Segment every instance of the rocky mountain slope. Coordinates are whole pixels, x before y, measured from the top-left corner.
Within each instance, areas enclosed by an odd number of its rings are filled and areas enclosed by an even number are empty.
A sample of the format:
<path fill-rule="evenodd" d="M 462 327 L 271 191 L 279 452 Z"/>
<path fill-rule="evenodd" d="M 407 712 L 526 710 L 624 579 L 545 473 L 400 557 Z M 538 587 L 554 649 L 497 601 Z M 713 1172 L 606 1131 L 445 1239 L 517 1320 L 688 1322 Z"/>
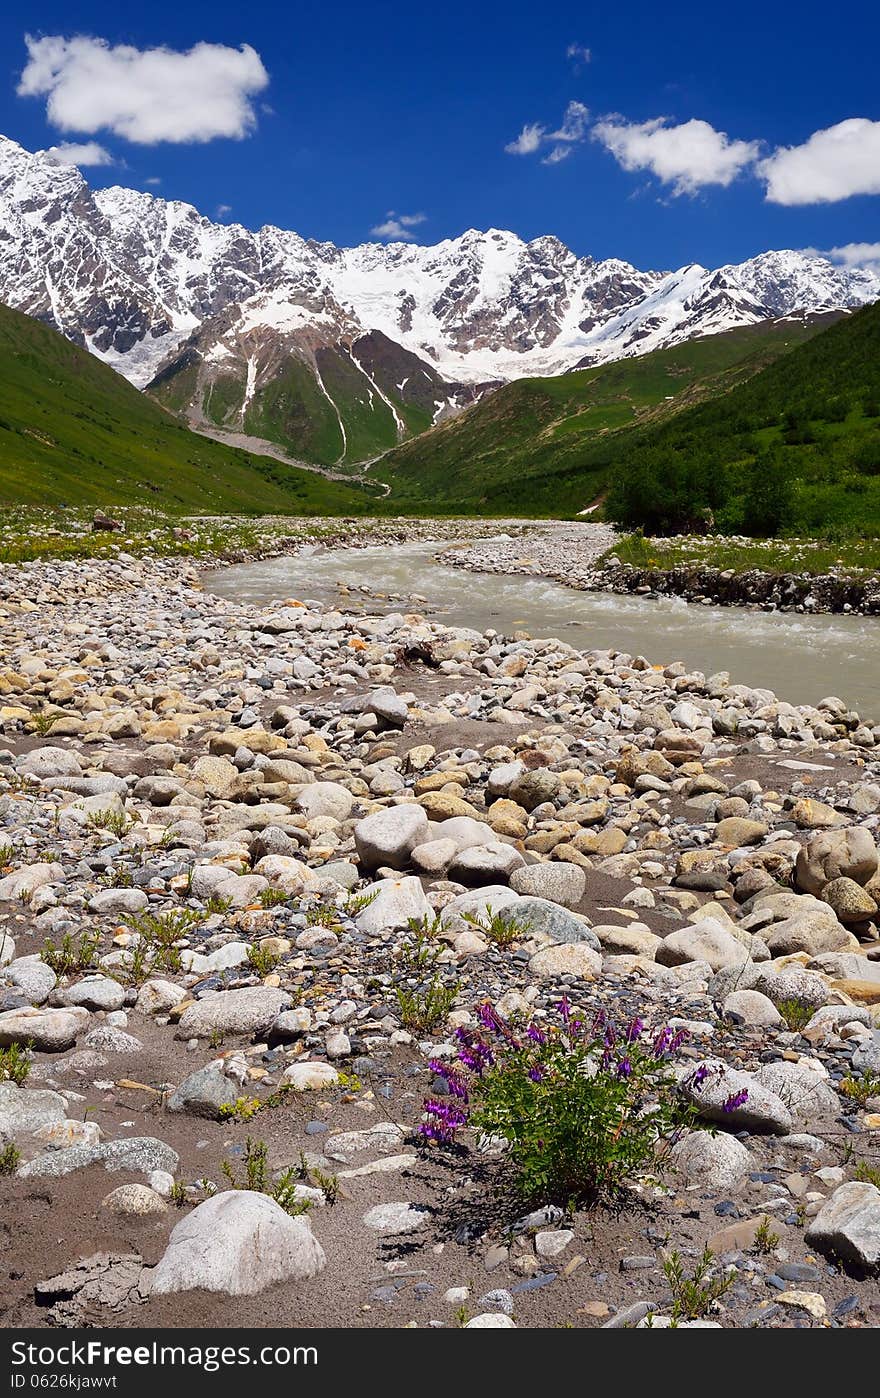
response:
<path fill-rule="evenodd" d="M 674 271 L 641 271 L 618 259 L 579 258 L 553 236 L 525 242 L 509 231 L 472 231 L 430 247 L 397 243 L 344 249 L 271 226 L 252 232 L 240 225 L 211 223 L 191 206 L 120 187 L 91 191 L 80 172 L 0 137 L 0 300 L 52 325 L 121 371 L 140 388 L 155 382 L 158 396 L 192 420 L 264 436 L 315 462 L 364 461 L 465 405 L 489 383 L 615 360 L 768 318 L 859 306 L 880 296 L 880 278 L 866 270 L 841 268 L 801 252 L 772 252 L 714 271 L 695 265 Z"/>

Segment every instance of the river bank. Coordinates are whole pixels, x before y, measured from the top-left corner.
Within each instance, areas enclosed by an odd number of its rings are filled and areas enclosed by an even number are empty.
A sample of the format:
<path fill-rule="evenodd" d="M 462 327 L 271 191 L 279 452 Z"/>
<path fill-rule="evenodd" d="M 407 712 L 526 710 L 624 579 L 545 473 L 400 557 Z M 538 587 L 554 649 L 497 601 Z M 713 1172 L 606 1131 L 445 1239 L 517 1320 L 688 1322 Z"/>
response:
<path fill-rule="evenodd" d="M 875 549 L 853 545 L 844 550 L 854 561 L 840 560 L 834 568 L 821 572 L 822 561 L 836 551 L 809 541 L 757 541 L 704 538 L 669 540 L 627 536 L 621 538 L 609 525 L 546 524 L 525 526 L 517 541 L 485 542 L 450 549 L 442 555 L 446 563 L 475 571 L 512 575 L 545 576 L 579 590 L 636 594 L 647 598 L 672 597 L 707 606 L 743 606 L 808 614 L 844 614 L 877 615 L 880 611 L 880 571 L 872 573 L 869 567 Z M 734 565 L 712 563 L 711 554 L 730 555 Z"/>
<path fill-rule="evenodd" d="M 718 1293 L 697 1318 L 724 1328 L 874 1326 L 880 1319 L 873 1268 L 880 1220 L 879 1052 L 880 732 L 834 698 L 796 706 L 759 687 L 624 653 L 464 626 L 407 607 L 368 614 L 335 597 L 257 603 L 208 591 L 191 560 L 120 557 L 2 569 L 0 705 L 0 1046 L 5 1046 L 0 1097 L 4 1325 L 438 1327 L 466 1324 L 552 1328 L 687 1323 L 668 1266 L 672 1249 L 689 1276 L 704 1250 Z M 441 1091 L 436 1066 L 481 1030 L 487 1003 L 502 1022 L 553 1026 L 561 997 L 589 1024 L 600 1011 L 649 1053 L 661 1034 L 693 1126 L 612 1202 L 513 1196 L 503 1155 L 483 1154 L 466 1131 L 455 1148 L 425 1145 L 422 1102 Z M 230 1237 L 253 1288 L 243 1295 L 225 1262 Z M 268 1212 L 283 1250 L 262 1251 L 259 1230 Z"/>

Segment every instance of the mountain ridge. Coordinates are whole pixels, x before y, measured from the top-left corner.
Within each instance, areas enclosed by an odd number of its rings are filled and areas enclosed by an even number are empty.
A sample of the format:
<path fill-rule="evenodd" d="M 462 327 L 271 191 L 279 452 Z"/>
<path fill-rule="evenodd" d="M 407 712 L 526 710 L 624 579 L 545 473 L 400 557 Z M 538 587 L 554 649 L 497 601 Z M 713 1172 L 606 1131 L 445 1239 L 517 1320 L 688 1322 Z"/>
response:
<path fill-rule="evenodd" d="M 366 243 L 346 250 L 269 224 L 253 233 L 240 224 L 216 224 L 188 204 L 117 186 L 92 191 L 79 171 L 0 136 L 0 300 L 52 325 L 144 388 L 158 380 L 157 396 L 190 422 L 262 436 L 316 464 L 350 464 L 378 455 L 459 409 L 499 382 L 605 363 L 768 319 L 854 308 L 880 296 L 880 276 L 794 251 L 770 252 L 714 270 L 695 263 L 673 271 L 642 271 L 619 259 L 580 258 L 550 233 L 527 242 L 503 229 L 473 230 L 434 245 Z"/>

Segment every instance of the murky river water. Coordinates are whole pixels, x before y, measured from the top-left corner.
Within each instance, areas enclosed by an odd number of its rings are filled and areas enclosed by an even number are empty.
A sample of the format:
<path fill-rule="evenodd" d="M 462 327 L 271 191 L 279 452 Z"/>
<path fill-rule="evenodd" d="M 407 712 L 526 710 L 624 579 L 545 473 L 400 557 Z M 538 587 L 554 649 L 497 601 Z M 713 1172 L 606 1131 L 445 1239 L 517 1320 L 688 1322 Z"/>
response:
<path fill-rule="evenodd" d="M 352 609 L 353 598 L 339 593 L 338 584 L 354 587 L 364 584 L 376 592 L 421 593 L 431 604 L 415 608 L 451 624 L 510 633 L 522 629 L 537 637 L 556 636 L 581 649 L 610 647 L 645 656 L 655 663 L 679 660 L 708 674 L 726 669 L 735 682 L 769 688 L 792 703 L 814 703 L 834 693 L 869 719 L 880 720 L 880 619 L 826 615 L 813 617 L 686 604 L 676 599 L 648 600 L 627 596 L 578 592 L 540 578 L 477 574 L 436 563 L 437 544 L 420 543 L 359 549 L 327 550 L 231 567 L 212 574 L 206 585 L 218 594 L 260 604 L 289 597 L 310 598 Z M 384 605 L 371 596 L 355 602 L 370 612 L 401 609 L 400 602 Z"/>

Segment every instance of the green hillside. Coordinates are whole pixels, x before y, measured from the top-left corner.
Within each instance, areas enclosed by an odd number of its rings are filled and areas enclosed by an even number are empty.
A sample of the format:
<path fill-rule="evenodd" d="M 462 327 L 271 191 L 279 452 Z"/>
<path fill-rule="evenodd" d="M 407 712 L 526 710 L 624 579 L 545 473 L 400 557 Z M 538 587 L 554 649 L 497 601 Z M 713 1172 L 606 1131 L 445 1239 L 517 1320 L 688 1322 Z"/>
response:
<path fill-rule="evenodd" d="M 378 503 L 374 491 L 338 483 L 269 458 L 234 449 L 194 434 L 105 364 L 43 324 L 0 305 L 0 504 L 9 505 L 147 506 L 168 511 L 321 514 L 377 513 Z"/>
<path fill-rule="evenodd" d="M 666 533 L 697 526 L 711 515 L 721 532 L 762 534 L 877 535 L 880 531 L 880 302 L 839 321 L 719 399 L 701 405 L 648 432 L 637 433 L 592 460 L 610 474 L 613 483 L 606 506 L 609 516 L 623 524 Z"/>
<path fill-rule="evenodd" d="M 513 513 L 568 514 L 583 509 L 603 489 L 608 478 L 607 450 L 704 398 L 724 393 L 816 333 L 821 326 L 792 323 L 764 323 L 629 359 L 552 378 L 524 379 L 508 384 L 473 407 L 385 455 L 377 472 L 393 486 L 393 498 L 400 509 L 410 502 L 429 501 L 437 508 Z"/>

